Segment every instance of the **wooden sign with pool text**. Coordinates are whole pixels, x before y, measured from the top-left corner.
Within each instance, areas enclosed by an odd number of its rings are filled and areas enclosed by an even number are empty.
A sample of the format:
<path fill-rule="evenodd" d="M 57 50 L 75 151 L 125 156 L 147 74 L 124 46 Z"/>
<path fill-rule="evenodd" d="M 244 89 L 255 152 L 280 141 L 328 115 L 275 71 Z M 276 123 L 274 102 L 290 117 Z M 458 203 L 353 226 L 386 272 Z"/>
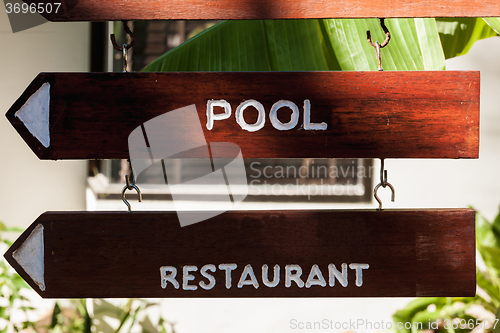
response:
<path fill-rule="evenodd" d="M 479 150 L 479 72 L 440 71 L 402 72 L 197 72 L 171 73 L 40 73 L 6 114 L 7 118 L 40 159 L 129 159 L 128 135 L 135 129 L 140 127 L 147 121 L 170 111 L 195 104 L 200 121 L 182 121 L 169 127 L 168 144 L 192 140 L 192 133 L 201 127 L 207 142 L 231 142 L 240 146 L 243 158 L 477 158 Z M 162 133 L 147 133 L 158 138 Z M 193 152 L 188 157 L 199 157 Z"/>
<path fill-rule="evenodd" d="M 424 210 L 232 211 L 186 227 L 179 227 L 176 212 L 45 212 L 22 234 L 4 256 L 37 293 L 46 298 L 175 297 L 414 297 L 437 296 L 474 296 L 476 291 L 475 270 L 475 212 L 470 209 L 428 209 Z"/>

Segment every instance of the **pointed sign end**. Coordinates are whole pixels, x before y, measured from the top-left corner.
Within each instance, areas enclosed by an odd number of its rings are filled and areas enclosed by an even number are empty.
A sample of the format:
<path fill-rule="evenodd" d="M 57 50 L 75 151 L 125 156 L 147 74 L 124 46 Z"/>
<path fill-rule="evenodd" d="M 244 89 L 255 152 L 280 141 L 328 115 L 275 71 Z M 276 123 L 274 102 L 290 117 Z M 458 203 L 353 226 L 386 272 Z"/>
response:
<path fill-rule="evenodd" d="M 15 116 L 21 120 L 31 134 L 39 140 L 42 145 L 47 149 L 50 145 L 49 115 L 50 97 L 50 83 L 46 82 L 37 90 L 15 114 Z"/>
<path fill-rule="evenodd" d="M 14 259 L 24 270 L 38 286 L 41 291 L 45 291 L 44 272 L 44 249 L 43 228 L 43 224 L 38 224 L 35 228 L 19 248 L 11 254 Z"/>

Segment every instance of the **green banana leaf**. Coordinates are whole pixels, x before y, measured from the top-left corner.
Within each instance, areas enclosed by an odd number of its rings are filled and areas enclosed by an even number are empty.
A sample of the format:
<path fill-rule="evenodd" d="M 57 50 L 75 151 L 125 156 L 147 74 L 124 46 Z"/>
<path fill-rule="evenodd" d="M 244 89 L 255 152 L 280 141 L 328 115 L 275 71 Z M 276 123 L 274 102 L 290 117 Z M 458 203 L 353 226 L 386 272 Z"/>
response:
<path fill-rule="evenodd" d="M 434 19 L 391 19 L 386 21 L 387 27 L 391 33 L 391 41 L 382 51 L 382 67 L 387 70 L 431 70 L 444 69 L 444 60 L 437 29 Z M 366 42 L 366 31 L 371 31 L 373 41 L 377 40 L 381 42 L 386 38 L 380 26 L 378 19 L 343 19 L 341 20 L 319 20 L 325 27 L 327 34 L 322 34 L 327 38 L 340 65 L 337 69 L 344 70 L 376 70 L 378 66 L 373 47 Z"/>
<path fill-rule="evenodd" d="M 446 59 L 466 54 L 476 41 L 486 38 L 497 36 L 497 33 L 488 25 L 486 21 L 480 18 L 438 18 L 436 21 L 443 49 Z M 492 24 L 494 24 L 496 20 L 491 20 Z"/>
<path fill-rule="evenodd" d="M 498 34 L 500 34 L 500 18 L 498 17 L 489 17 L 487 18 L 483 18 L 486 23 Z"/>
<path fill-rule="evenodd" d="M 270 20 L 224 21 L 208 29 L 158 58 L 146 67 L 143 71 L 282 71 L 305 70 L 376 70 L 378 66 L 374 48 L 367 43 L 366 36 L 367 29 L 371 31 L 372 40 L 382 42 L 385 36 L 378 19 L 324 19 L 320 20 Z M 435 19 L 386 19 L 386 24 L 391 33 L 391 40 L 388 46 L 382 49 L 382 67 L 387 70 L 429 70 L 444 69 L 444 58 Z"/>
<path fill-rule="evenodd" d="M 372 40 L 381 42 L 386 38 L 378 19 L 319 19 L 317 20 L 266 20 L 224 21 L 208 29 L 156 59 L 146 67 L 143 71 L 287 71 L 310 70 L 376 70 L 378 66 L 374 48 L 367 43 L 366 32 L 371 30 Z M 391 41 L 382 51 L 382 67 L 386 70 L 439 70 L 445 68 L 444 59 L 465 54 L 477 40 L 498 35 L 491 27 L 498 29 L 500 25 L 500 18 L 451 18 L 443 19 L 419 18 L 417 19 L 389 19 L 384 20 L 391 34 Z"/>

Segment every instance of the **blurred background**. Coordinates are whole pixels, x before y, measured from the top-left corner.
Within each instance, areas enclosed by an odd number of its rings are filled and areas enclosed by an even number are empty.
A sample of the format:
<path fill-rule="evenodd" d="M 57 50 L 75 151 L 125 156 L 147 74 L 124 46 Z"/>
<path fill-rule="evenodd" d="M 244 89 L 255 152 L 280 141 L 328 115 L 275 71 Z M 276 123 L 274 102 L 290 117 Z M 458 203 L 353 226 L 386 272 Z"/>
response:
<path fill-rule="evenodd" d="M 496 216 L 500 202 L 500 93 L 500 37 L 493 37 L 477 42 L 467 55 L 447 60 L 447 70 L 481 70 L 480 159 L 473 160 L 385 160 L 389 182 L 396 188 L 396 202 L 390 202 L 390 190 L 378 191 L 385 208 L 435 208 L 473 207 L 490 220 Z M 44 211 L 127 210 L 120 197 L 128 167 L 126 160 L 83 161 L 40 161 L 4 117 L 0 117 L 0 173 L 1 177 L 0 204 L 0 219 L 5 225 L 26 228 Z M 393 313 L 407 304 L 411 299 L 360 298 L 355 299 L 164 299 L 155 311 L 169 322 L 175 323 L 175 332 L 289 332 L 299 330 L 291 323 L 321 321 L 325 319 L 341 322 L 360 319 L 376 322 L 389 322 Z M 0 10 L 0 112 L 5 113 L 39 72 L 90 72 L 121 71 L 122 65 L 121 54 L 113 50 L 108 35 L 116 29 L 117 37 L 125 37 L 121 23 L 49 23 L 13 34 L 6 13 Z M 372 208 L 377 206 L 372 197 L 373 188 L 379 181 L 379 160 L 344 159 L 310 160 L 246 160 L 248 180 L 256 180 L 249 196 L 241 205 L 241 209 L 267 209 Z M 201 21 L 133 22 L 136 43 L 130 52 L 129 71 L 138 71 L 151 61 L 214 23 Z M 128 197 L 134 210 L 172 210 L 171 198 L 165 187 L 160 191 L 144 184 L 144 201 L 138 204 L 132 193 Z M 285 196 L 267 191 L 266 184 L 323 184 L 336 189 L 319 195 L 317 191 L 308 195 Z M 272 170 L 286 166 L 305 167 L 312 172 L 307 174 L 290 175 L 283 179 L 267 179 L 259 176 L 265 166 L 271 166 Z M 178 177 L 189 177 L 189 173 L 196 169 L 196 161 L 171 161 L 178 172 Z M 54 308 L 54 300 L 42 300 L 36 295 L 29 295 L 40 307 L 35 314 L 43 316 Z M 364 169 L 373 171 L 364 178 L 346 171 L 334 177 L 328 172 L 333 166 L 341 170 Z M 138 183 L 161 184 L 164 179 L 146 175 Z M 329 329 L 328 332 L 345 332 L 347 329 Z M 375 328 L 366 332 L 381 331 Z"/>

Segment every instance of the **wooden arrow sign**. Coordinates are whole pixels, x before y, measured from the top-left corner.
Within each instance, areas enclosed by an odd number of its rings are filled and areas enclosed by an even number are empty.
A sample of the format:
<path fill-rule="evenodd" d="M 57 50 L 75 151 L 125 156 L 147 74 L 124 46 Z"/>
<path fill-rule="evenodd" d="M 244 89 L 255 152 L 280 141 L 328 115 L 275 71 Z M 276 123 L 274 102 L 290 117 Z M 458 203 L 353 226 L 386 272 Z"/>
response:
<path fill-rule="evenodd" d="M 349 0 L 324 1 L 312 0 L 248 0 L 244 1 L 224 0 L 150 0 L 146 1 L 138 0 L 58 0 L 54 1 L 40 0 L 22 0 L 29 4 L 36 4 L 39 12 L 50 21 L 105 21 L 128 20 L 184 20 L 188 19 L 207 20 L 238 19 L 285 19 L 308 18 L 332 18 L 401 17 L 479 17 L 500 16 L 500 6 L 496 0 L 484 0 L 471 2 L 467 0 L 423 0 L 419 1 L 401 0 L 382 1 L 360 0 L 355 1 Z"/>
<path fill-rule="evenodd" d="M 412 72 L 254 72 L 114 73 L 40 73 L 6 114 L 7 118 L 40 159 L 124 159 L 129 157 L 128 137 L 131 132 L 153 118 L 194 103 L 200 120 L 182 121 L 169 127 L 169 144 L 176 144 L 175 140 L 192 141 L 194 131 L 201 126 L 207 142 L 231 142 L 240 146 L 243 158 L 477 158 L 479 149 L 479 72 L 438 71 Z M 159 127 L 159 133 L 146 133 L 160 137 L 167 127 Z M 200 157 L 193 153 L 188 157 Z"/>
<path fill-rule="evenodd" d="M 432 209 L 428 210 L 296 211 L 250 211 L 228 212 L 200 223 L 181 228 L 175 213 L 155 212 L 48 212 L 41 215 L 12 246 L 5 255 L 6 259 L 43 298 L 169 297 L 404 297 L 437 296 L 475 296 L 475 222 L 474 211 L 470 209 Z"/>

